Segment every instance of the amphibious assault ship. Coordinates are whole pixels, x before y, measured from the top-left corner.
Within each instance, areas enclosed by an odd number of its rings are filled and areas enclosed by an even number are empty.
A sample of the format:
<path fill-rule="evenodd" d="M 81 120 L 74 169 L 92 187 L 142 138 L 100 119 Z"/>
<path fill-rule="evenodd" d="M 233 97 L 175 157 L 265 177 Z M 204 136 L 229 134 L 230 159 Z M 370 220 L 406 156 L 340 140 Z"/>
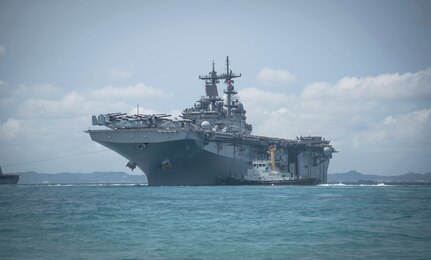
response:
<path fill-rule="evenodd" d="M 145 115 L 141 114 L 112 113 L 92 116 L 92 125 L 105 127 L 87 131 L 93 140 L 125 157 L 128 161 L 126 166 L 132 169 L 138 167 L 147 175 L 148 185 L 209 185 L 254 184 L 315 184 L 327 182 L 327 171 L 330 159 L 335 151 L 329 141 L 317 136 L 300 137 L 293 140 L 252 135 L 252 125 L 246 122 L 246 110 L 235 94 L 234 79 L 242 76 L 232 72 L 230 68 L 229 56 L 226 60 L 226 71 L 218 75 L 212 62 L 212 72 L 198 77 L 205 82 L 205 96 L 201 97 L 191 108 L 184 109 L 180 118 L 169 119 L 170 115 L 162 114 Z M 226 85 L 225 98 L 219 96 L 217 85 L 222 81 Z M 262 167 L 272 172 L 272 181 L 266 181 Z M 259 161 L 272 163 L 255 163 Z M 251 174 L 256 177 L 250 179 Z"/>

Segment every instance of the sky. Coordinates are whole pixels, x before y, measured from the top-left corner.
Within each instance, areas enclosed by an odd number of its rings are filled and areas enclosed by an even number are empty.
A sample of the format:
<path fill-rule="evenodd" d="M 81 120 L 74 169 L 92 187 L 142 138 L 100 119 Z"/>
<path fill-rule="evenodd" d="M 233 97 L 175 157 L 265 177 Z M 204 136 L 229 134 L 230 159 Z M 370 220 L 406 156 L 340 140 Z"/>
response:
<path fill-rule="evenodd" d="M 135 113 L 139 103 L 141 113 L 167 113 L 178 115 L 184 109 L 192 106 L 204 93 L 204 85 L 197 75 L 209 73 L 213 59 L 218 72 L 224 71 L 226 55 L 230 57 L 232 70 L 243 75 L 234 82 L 239 98 L 247 111 L 247 121 L 253 125 L 253 134 L 294 139 L 298 136 L 322 136 L 330 141 L 338 151 L 330 162 L 329 173 L 356 170 L 366 174 L 395 175 L 411 172 L 431 172 L 431 54 L 431 2 L 394 0 L 366 1 L 150 1 L 10 1 L 0 0 L 0 164 L 4 172 L 36 171 L 50 173 L 69 172 L 120 171 L 142 175 L 139 170 L 132 172 L 126 167 L 126 159 L 94 142 L 84 131 L 91 127 L 91 116 L 102 113 L 121 112 Z M 219 94 L 225 87 L 220 83 Z"/>

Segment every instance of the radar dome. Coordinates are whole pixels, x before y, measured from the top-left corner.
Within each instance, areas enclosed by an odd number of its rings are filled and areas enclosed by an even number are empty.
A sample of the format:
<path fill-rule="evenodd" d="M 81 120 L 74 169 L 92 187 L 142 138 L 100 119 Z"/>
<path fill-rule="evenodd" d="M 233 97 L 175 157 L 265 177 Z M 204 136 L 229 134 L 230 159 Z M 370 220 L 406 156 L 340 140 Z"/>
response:
<path fill-rule="evenodd" d="M 329 147 L 325 147 L 323 150 L 323 151 L 326 156 L 331 156 L 332 154 L 332 149 Z"/>
<path fill-rule="evenodd" d="M 194 105 L 196 109 L 201 109 L 202 106 L 200 102 L 196 102 L 195 105 Z"/>
<path fill-rule="evenodd" d="M 207 130 L 211 128 L 211 124 L 207 121 L 203 121 L 201 124 L 201 128 L 204 129 L 206 129 Z"/>

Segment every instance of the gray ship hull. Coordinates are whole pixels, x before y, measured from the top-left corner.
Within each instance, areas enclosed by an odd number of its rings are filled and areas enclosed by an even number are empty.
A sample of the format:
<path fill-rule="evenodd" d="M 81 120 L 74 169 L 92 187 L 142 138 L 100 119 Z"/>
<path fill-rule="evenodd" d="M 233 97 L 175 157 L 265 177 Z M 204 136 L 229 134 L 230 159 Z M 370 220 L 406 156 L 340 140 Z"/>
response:
<path fill-rule="evenodd" d="M 247 167 L 246 162 L 236 159 L 223 156 L 209 152 L 197 146 L 196 143 L 179 141 L 155 144 L 154 148 L 159 150 L 152 155 L 136 162 L 143 172 L 147 174 L 148 181 L 150 185 L 216 185 L 218 179 L 228 176 L 236 172 L 241 172 L 246 171 Z M 171 166 L 164 169 L 159 162 L 170 158 Z M 148 168 L 144 165 L 149 165 L 151 161 L 155 161 L 159 163 Z M 182 154 L 182 157 L 178 156 L 178 154 Z"/>
<path fill-rule="evenodd" d="M 229 176 L 234 173 L 239 173 L 246 172 L 247 168 L 247 163 L 242 161 L 214 154 L 198 147 L 196 143 L 183 141 L 173 141 L 155 144 L 152 144 L 153 149 L 148 149 L 148 151 L 137 154 L 130 154 L 128 153 L 133 145 L 118 145 L 114 148 L 112 144 L 101 143 L 134 162 L 146 174 L 149 185 L 216 185 L 218 179 Z M 170 157 L 171 167 L 163 168 L 160 163 Z"/>
<path fill-rule="evenodd" d="M 220 181 L 229 178 L 241 179 L 246 174 L 252 160 L 263 146 L 247 144 L 238 144 L 205 140 L 205 132 L 184 130 L 168 131 L 162 131 L 155 129 L 120 129 L 114 130 L 89 130 L 90 135 L 93 140 L 114 151 L 126 158 L 132 166 L 138 166 L 146 175 L 150 186 L 168 185 L 221 185 Z M 301 178 L 317 178 L 319 183 L 325 183 L 329 160 L 313 167 L 309 163 L 309 152 L 299 154 L 295 160 L 296 168 L 302 172 Z"/>
<path fill-rule="evenodd" d="M 148 143 L 146 147 L 142 147 L 142 143 L 126 143 L 103 142 L 95 140 L 98 134 L 93 134 L 92 139 L 115 151 L 130 161 L 135 163 L 146 175 L 148 180 L 148 184 L 154 186 L 167 185 L 165 186 L 182 185 L 217 185 L 220 178 L 239 175 L 247 171 L 248 162 L 234 158 L 212 153 L 202 148 L 199 141 L 192 139 L 175 140 L 162 142 Z M 162 162 L 169 160 L 170 165 L 166 167 L 162 167 Z"/>

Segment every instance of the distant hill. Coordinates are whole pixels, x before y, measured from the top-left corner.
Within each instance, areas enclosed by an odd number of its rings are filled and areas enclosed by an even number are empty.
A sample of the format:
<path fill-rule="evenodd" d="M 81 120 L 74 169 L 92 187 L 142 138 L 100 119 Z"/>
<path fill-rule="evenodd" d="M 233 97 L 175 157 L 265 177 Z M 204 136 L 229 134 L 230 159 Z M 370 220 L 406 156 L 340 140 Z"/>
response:
<path fill-rule="evenodd" d="M 83 173 L 62 173 L 52 174 L 32 172 L 23 172 L 21 173 L 17 173 L 20 177 L 19 184 L 46 184 L 50 183 L 59 184 L 90 183 L 147 183 L 147 179 L 144 174 L 140 175 L 132 175 L 122 172 L 105 172 Z"/>
<path fill-rule="evenodd" d="M 417 173 L 412 173 L 412 172 L 401 175 L 392 176 L 370 175 L 363 174 L 359 172 L 353 170 L 348 172 L 342 173 L 338 173 L 328 174 L 328 182 L 365 182 L 369 181 L 380 182 L 407 182 L 405 183 L 414 182 L 412 183 L 431 182 L 431 172 L 423 174 Z"/>

